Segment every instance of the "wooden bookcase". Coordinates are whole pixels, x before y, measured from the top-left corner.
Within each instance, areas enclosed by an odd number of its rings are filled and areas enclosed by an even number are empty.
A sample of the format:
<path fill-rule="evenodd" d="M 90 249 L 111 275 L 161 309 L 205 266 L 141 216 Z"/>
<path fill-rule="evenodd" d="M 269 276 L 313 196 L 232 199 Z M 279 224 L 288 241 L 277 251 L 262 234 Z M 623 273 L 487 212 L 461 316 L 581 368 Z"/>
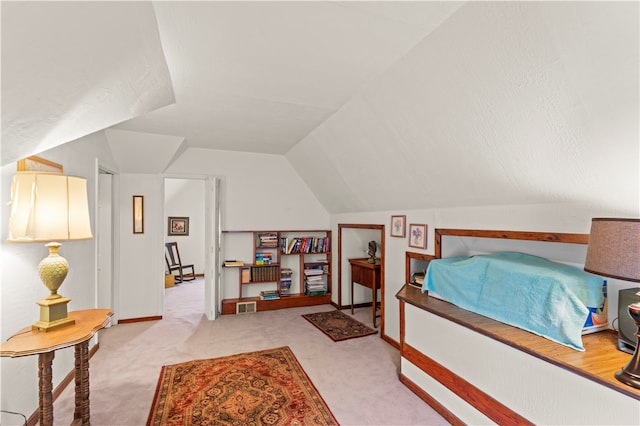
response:
<path fill-rule="evenodd" d="M 405 262 L 405 283 L 410 284 L 415 284 L 413 279 L 415 273 L 420 273 L 425 272 L 428 265 L 431 260 L 436 259 L 436 257 L 431 255 L 420 253 L 406 251 Z"/>
<path fill-rule="evenodd" d="M 249 247 L 230 244 L 223 245 L 224 259 L 241 260 L 243 266 L 223 267 L 225 281 L 237 279 L 237 292 L 233 294 L 223 294 L 222 314 L 234 314 L 238 303 L 256 301 L 256 311 L 280 309 L 292 307 L 309 306 L 331 303 L 332 275 L 331 256 L 332 236 L 330 230 L 251 230 L 249 231 L 223 231 L 224 239 L 231 243 L 234 238 L 253 241 Z M 279 299 L 261 299 L 260 292 L 278 291 Z M 313 276 L 310 280 L 316 283 L 311 293 L 306 291 L 306 275 Z M 305 273 L 306 268 L 315 271 Z M 286 279 L 291 283 L 288 287 Z"/>

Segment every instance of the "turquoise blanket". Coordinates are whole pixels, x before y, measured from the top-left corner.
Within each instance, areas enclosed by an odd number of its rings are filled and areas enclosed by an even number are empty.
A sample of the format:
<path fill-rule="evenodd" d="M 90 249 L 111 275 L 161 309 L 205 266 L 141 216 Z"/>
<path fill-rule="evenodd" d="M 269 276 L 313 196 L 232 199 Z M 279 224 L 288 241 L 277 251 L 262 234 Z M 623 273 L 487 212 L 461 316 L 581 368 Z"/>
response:
<path fill-rule="evenodd" d="M 430 261 L 422 290 L 435 292 L 445 300 L 465 309 L 523 329 L 578 350 L 583 351 L 581 332 L 589 311 L 587 307 L 601 306 L 604 300 L 601 278 L 587 273 L 575 267 L 550 261 L 543 258 L 514 252 L 502 252 L 468 257 L 455 257 Z"/>

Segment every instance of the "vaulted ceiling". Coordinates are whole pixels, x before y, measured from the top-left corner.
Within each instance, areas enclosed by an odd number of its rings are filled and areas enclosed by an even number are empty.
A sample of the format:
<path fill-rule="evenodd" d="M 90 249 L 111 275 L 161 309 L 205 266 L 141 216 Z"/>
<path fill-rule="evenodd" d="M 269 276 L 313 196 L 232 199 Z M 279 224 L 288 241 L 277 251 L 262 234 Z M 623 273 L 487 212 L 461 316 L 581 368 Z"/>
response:
<path fill-rule="evenodd" d="M 2 24 L 3 88 L 3 142 L 29 144 L 37 140 L 36 150 L 46 149 L 111 125 L 123 130 L 182 137 L 190 147 L 283 154 L 352 98 L 363 85 L 380 75 L 461 6 L 460 2 L 271 2 L 163 1 L 159 2 L 3 2 Z M 7 150 L 3 162 L 15 160 L 12 150 Z"/>
<path fill-rule="evenodd" d="M 175 157 L 192 148 L 283 154 L 329 212 L 369 211 L 450 206 L 583 202 L 612 203 L 624 208 L 638 203 L 640 149 L 638 145 L 639 41 L 638 2 L 374 2 L 164 1 L 154 2 L 2 2 L 2 165 L 105 128 L 110 147 L 125 172 L 162 173 Z"/>

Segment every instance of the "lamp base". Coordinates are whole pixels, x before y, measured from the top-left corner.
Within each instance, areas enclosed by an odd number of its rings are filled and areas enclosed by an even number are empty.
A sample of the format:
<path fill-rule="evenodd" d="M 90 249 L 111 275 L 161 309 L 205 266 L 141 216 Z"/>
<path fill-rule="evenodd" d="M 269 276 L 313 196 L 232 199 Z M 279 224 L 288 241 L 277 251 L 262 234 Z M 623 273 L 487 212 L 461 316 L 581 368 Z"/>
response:
<path fill-rule="evenodd" d="M 37 331 L 46 332 L 75 324 L 75 320 L 67 316 L 67 304 L 72 299 L 61 296 L 57 297 L 51 297 L 51 296 L 37 302 L 40 307 L 40 320 L 32 325 L 32 329 Z"/>
<path fill-rule="evenodd" d="M 615 373 L 615 378 L 621 382 L 632 387 L 640 389 L 640 377 L 623 369 Z"/>
<path fill-rule="evenodd" d="M 628 364 L 621 370 L 615 373 L 615 378 L 625 384 L 640 389 L 640 345 L 636 345 L 636 347 L 632 357 Z M 636 338 L 640 340 L 640 303 L 633 303 L 628 306 L 628 312 L 630 316 L 635 322 L 638 329 L 635 334 Z"/>

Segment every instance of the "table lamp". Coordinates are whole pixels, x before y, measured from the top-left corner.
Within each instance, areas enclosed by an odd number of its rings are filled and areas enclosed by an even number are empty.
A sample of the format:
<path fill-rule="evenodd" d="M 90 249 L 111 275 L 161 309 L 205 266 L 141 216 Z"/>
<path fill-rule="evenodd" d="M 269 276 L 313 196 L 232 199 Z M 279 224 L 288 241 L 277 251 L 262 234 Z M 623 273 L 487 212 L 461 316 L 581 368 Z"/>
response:
<path fill-rule="evenodd" d="M 44 246 L 49 247 L 49 256 L 41 261 L 38 268 L 40 277 L 44 284 L 50 291 L 49 296 L 37 302 L 40 307 L 40 320 L 31 326 L 34 330 L 47 331 L 74 324 L 74 319 L 67 317 L 67 305 L 70 299 L 57 293 L 68 272 L 68 261 L 58 254 L 59 245 L 58 240 L 80 240 L 93 238 L 90 227 L 86 183 L 86 179 L 58 174 L 36 172 L 18 172 L 13 179 L 11 195 L 8 242 L 50 242 Z"/>
<path fill-rule="evenodd" d="M 606 218 L 593 218 L 592 223 L 584 270 L 595 274 L 633 282 L 640 282 L 640 219 Z M 616 379 L 635 388 L 640 388 L 640 345 L 637 341 L 635 350 L 631 360 L 624 368 L 615 374 Z M 628 305 L 628 313 L 635 322 L 637 327 L 636 338 L 640 340 L 640 302 Z"/>

